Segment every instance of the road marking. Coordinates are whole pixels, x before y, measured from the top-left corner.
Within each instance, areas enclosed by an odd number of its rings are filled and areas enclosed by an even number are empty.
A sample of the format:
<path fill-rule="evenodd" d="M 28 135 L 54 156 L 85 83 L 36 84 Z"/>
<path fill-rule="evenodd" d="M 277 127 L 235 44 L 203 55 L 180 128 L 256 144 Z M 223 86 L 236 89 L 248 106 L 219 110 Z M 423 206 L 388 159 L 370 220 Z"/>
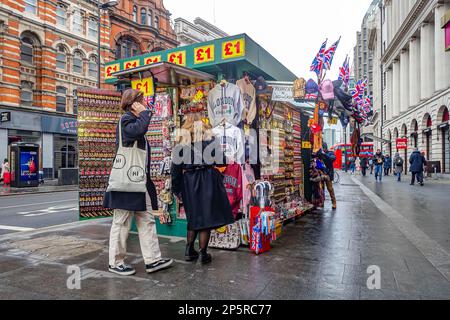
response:
<path fill-rule="evenodd" d="M 22 205 L 12 206 L 4 207 L 0 207 L 0 209 L 5 209 L 16 208 L 25 207 L 41 205 L 48 204 L 61 203 L 65 202 L 69 202 L 78 201 L 78 199 L 68 199 L 70 200 L 65 200 L 55 201 L 47 202 L 35 203 Z"/>
<path fill-rule="evenodd" d="M 440 273 L 450 281 L 450 272 L 444 267 L 450 265 L 450 254 L 434 240 L 433 240 L 420 229 L 410 222 L 395 209 L 359 181 L 353 177 L 350 178 L 357 184 L 366 195 L 383 214 L 388 217 L 401 232 L 425 257 Z"/>
<path fill-rule="evenodd" d="M 24 231 L 29 231 L 36 230 L 35 228 L 31 228 L 21 227 L 12 226 L 0 225 L 0 230 L 4 230 L 17 231 L 23 232 Z"/>

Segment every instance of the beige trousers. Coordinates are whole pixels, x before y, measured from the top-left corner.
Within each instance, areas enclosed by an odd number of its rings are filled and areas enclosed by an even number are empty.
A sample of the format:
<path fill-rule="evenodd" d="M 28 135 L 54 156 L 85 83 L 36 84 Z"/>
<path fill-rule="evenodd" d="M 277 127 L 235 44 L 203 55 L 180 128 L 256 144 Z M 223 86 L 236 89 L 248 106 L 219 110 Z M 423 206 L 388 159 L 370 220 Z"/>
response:
<path fill-rule="evenodd" d="M 147 211 L 137 212 L 118 209 L 115 209 L 110 235 L 109 262 L 109 266 L 116 267 L 124 263 L 126 255 L 127 245 L 127 241 L 131 226 L 132 217 L 134 216 L 137 227 L 141 249 L 145 264 L 151 264 L 160 260 L 161 256 L 157 234 L 155 218 L 151 213 L 149 209 Z M 147 194 L 147 208 L 151 208 L 149 196 Z"/>

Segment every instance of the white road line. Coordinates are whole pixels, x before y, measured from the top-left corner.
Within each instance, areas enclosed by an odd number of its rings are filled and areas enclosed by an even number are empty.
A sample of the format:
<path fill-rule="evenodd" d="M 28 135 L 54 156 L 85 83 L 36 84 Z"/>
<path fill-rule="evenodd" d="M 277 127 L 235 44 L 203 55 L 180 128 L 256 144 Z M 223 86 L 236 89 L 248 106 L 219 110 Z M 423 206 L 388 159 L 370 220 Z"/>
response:
<path fill-rule="evenodd" d="M 395 209 L 359 181 L 353 177 L 351 178 L 361 189 L 366 195 L 383 214 L 388 217 L 401 232 L 425 257 L 430 263 L 450 281 L 450 273 L 444 267 L 450 264 L 450 254 L 434 240 L 427 235 L 420 229 L 403 216 Z"/>
<path fill-rule="evenodd" d="M 78 199 L 70 199 L 66 200 L 54 201 L 48 202 L 34 203 L 30 204 L 20 205 L 14 206 L 0 207 L 0 209 L 7 209 L 14 208 L 25 207 L 41 205 L 48 204 L 58 203 L 69 202 L 78 201 Z"/>
<path fill-rule="evenodd" d="M 4 230 L 17 231 L 23 232 L 24 231 L 29 231 L 36 230 L 35 228 L 31 228 L 21 227 L 12 226 L 0 225 L 0 230 Z"/>

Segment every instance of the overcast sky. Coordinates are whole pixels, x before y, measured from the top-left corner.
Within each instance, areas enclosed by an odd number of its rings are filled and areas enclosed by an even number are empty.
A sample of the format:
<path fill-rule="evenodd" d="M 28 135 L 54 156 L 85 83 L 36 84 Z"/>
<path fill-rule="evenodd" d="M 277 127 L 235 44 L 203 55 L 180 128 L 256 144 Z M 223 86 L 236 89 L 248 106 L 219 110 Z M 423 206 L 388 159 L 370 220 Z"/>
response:
<path fill-rule="evenodd" d="M 300 77 L 310 78 L 315 75 L 308 70 L 312 61 L 323 42 L 327 37 L 329 46 L 342 36 L 340 44 L 334 60 L 332 69 L 326 77 L 333 80 L 337 78 L 338 70 L 348 53 L 353 58 L 353 47 L 356 41 L 356 31 L 360 29 L 362 20 L 372 0 L 211 0 L 164 0 L 164 5 L 172 14 L 173 19 L 180 17 L 193 21 L 196 17 L 200 17 L 214 24 L 214 1 L 215 3 L 215 25 L 230 35 L 246 33 L 294 73 Z"/>

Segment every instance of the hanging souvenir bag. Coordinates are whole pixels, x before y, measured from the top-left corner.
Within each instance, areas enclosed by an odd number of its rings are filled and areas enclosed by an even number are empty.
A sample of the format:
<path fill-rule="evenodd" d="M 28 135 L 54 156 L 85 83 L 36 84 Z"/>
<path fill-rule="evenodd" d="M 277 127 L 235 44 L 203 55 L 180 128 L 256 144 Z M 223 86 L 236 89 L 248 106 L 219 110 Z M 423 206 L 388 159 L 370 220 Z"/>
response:
<path fill-rule="evenodd" d="M 241 230 L 240 223 L 238 220 L 234 223 L 215 230 L 212 230 L 209 245 L 209 247 L 219 249 L 236 250 L 240 247 L 241 243 Z"/>
<path fill-rule="evenodd" d="M 114 160 L 113 165 L 109 179 L 109 182 L 107 192 L 138 192 L 145 193 L 147 192 L 146 183 L 146 169 L 145 171 L 146 164 L 147 150 L 139 149 L 136 140 L 132 147 L 124 147 L 122 140 L 122 130 L 121 121 L 119 121 L 119 146 Z"/>

